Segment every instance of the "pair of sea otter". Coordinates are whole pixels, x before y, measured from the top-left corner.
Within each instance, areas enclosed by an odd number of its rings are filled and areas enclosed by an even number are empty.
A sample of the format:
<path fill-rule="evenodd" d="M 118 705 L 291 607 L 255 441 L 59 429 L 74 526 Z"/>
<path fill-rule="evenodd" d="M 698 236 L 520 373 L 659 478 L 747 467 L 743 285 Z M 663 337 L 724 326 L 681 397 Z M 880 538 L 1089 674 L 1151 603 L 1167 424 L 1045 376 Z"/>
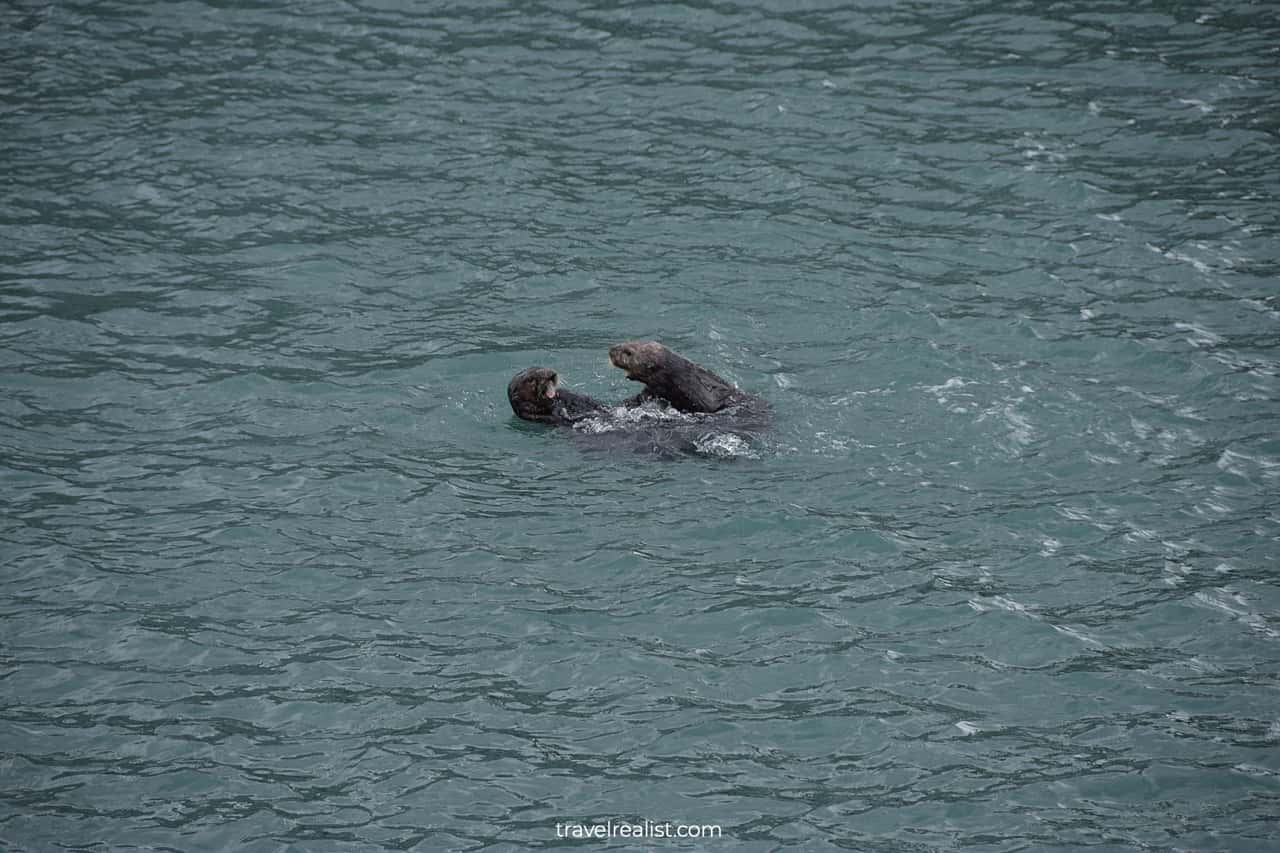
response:
<path fill-rule="evenodd" d="M 656 341 L 630 341 L 612 347 L 609 352 L 610 363 L 625 371 L 628 379 L 642 383 L 645 390 L 621 403 L 629 409 L 651 401 L 686 414 L 730 413 L 747 415 L 750 422 L 762 421 L 767 414 L 767 405 L 758 397 L 740 391 L 721 377 L 679 355 Z M 508 384 L 508 397 L 514 413 L 523 419 L 547 424 L 568 425 L 592 417 L 607 416 L 610 409 L 589 396 L 560 387 L 558 374 L 550 368 L 534 367 L 518 373 Z"/>

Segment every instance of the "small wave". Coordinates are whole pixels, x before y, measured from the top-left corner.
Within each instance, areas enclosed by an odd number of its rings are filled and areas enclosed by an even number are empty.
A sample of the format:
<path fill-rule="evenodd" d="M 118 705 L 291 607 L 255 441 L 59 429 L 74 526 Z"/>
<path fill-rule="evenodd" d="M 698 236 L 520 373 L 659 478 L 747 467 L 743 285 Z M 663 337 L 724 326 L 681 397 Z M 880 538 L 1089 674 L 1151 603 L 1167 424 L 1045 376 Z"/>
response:
<path fill-rule="evenodd" d="M 676 409 L 653 402 L 647 402 L 631 409 L 620 405 L 612 410 L 612 417 L 616 420 L 623 423 L 643 424 L 657 422 L 684 423 L 696 423 L 703 415 L 682 412 Z"/>
<path fill-rule="evenodd" d="M 624 444 L 629 438 L 648 438 L 655 447 L 668 448 L 683 447 L 683 451 L 714 458 L 758 458 L 748 440 L 735 433 L 717 431 L 717 414 L 687 413 L 656 403 L 649 402 L 633 408 L 620 406 L 574 423 L 572 428 L 581 435 L 594 436 L 613 434 Z"/>
<path fill-rule="evenodd" d="M 1219 587 L 1215 589 L 1197 592 L 1192 597 L 1197 603 L 1225 613 L 1251 629 L 1271 639 L 1280 638 L 1280 631 L 1270 627 L 1268 618 L 1253 608 L 1245 595 L 1226 587 Z"/>
<path fill-rule="evenodd" d="M 634 408 L 620 406 L 614 407 L 607 412 L 578 421 L 573 426 L 574 430 L 593 435 L 653 425 L 679 425 L 696 423 L 699 416 L 682 412 L 655 403 L 649 402 Z"/>
<path fill-rule="evenodd" d="M 699 454 L 720 458 L 738 458 L 743 457 L 752 458 L 756 457 L 747 441 L 737 435 L 729 433 L 709 433 L 696 439 L 693 444 Z"/>

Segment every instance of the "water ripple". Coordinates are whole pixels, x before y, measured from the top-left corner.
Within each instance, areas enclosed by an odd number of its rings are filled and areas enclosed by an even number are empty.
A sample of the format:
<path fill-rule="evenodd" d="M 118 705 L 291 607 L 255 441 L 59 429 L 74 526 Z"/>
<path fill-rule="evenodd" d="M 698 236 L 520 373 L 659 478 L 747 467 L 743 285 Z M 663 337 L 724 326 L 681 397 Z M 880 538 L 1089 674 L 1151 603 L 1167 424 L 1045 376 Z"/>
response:
<path fill-rule="evenodd" d="M 519 849 L 563 846 L 556 823 L 641 820 L 718 824 L 740 849 L 1264 849 L 1274 844 L 1280 603 L 1273 566 L 1280 532 L 1277 333 L 1276 15 L 1262 8 L 938 3 L 760 9 L 736 3 L 639 6 L 495 3 L 413 9 L 392 2 L 257 5 L 12 4 L 0 11 L 0 145 L 9 192 L 0 207 L 0 463 L 5 593 L 0 600 L 0 827 L 13 849 Z M 690 429 L 688 454 L 652 454 L 644 430 L 548 430 L 514 421 L 501 391 L 516 369 L 552 363 L 572 386 L 614 403 L 632 392 L 603 355 L 613 342 L 655 336 L 769 400 L 776 419 L 765 437 Z"/>

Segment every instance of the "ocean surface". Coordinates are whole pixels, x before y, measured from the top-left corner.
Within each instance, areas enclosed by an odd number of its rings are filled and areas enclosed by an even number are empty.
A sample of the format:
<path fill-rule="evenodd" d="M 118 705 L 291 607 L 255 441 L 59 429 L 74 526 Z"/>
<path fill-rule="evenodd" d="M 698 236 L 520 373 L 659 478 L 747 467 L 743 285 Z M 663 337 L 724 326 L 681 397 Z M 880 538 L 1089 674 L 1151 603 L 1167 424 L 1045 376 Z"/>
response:
<path fill-rule="evenodd" d="M 537 2 L 15 2 L 0 7 L 0 848 L 18 851 L 510 851 L 530 849 L 898 851 L 1259 851 L 1280 849 L 1280 10 L 1270 2 Z M 678 452 L 655 453 L 620 416 L 613 431 L 549 428 L 513 418 L 504 391 L 515 371 L 545 364 L 576 390 L 613 402 L 639 390 L 605 360 L 612 343 L 654 338 L 769 401 L 773 425 L 749 442 L 714 433 Z M 672 834 L 634 839 L 615 830 L 648 822 Z M 574 838 L 600 824 L 612 840 Z"/>

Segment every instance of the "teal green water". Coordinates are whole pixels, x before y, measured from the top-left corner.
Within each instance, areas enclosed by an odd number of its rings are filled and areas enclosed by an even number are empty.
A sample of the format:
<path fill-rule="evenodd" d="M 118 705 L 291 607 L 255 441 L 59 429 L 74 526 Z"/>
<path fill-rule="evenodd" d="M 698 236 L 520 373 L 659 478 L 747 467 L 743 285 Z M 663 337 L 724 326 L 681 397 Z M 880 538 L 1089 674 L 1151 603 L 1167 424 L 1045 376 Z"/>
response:
<path fill-rule="evenodd" d="M 1280 846 L 1280 149 L 1280 16 L 1268 3 L 777 3 L 778 13 L 743 3 L 384 3 L 21 3 L 0 9 L 0 359 L 0 566 L 0 842 L 10 850 L 504 850 L 597 847 L 557 834 L 557 823 L 649 820 L 720 825 L 718 839 L 612 840 L 611 848 L 772 851 L 1268 850 Z M 508 377 L 531 364 L 553 365 L 574 388 L 611 401 L 636 391 L 604 358 L 611 343 L 653 337 L 771 401 L 776 421 L 759 442 L 668 458 L 514 420 L 504 397 Z"/>

